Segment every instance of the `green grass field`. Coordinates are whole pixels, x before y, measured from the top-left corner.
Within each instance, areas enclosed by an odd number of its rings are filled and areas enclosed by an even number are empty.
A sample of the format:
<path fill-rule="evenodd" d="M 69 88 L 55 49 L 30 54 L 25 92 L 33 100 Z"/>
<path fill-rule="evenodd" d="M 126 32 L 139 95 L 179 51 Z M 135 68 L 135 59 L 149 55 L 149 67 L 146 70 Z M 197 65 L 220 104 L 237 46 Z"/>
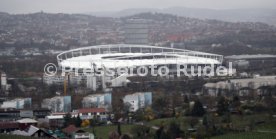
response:
<path fill-rule="evenodd" d="M 111 125 L 107 126 L 99 126 L 95 127 L 95 135 L 100 138 L 104 139 L 108 139 L 108 134 L 113 131 L 117 131 L 117 126 L 115 125 Z M 123 134 L 125 133 L 129 133 L 131 129 L 134 125 L 121 125 L 121 130 Z M 93 133 L 93 128 L 87 128 L 83 130 L 85 130 L 85 131 Z"/>
<path fill-rule="evenodd" d="M 274 121 L 271 121 L 261 125 L 258 125 L 256 128 L 256 130 L 261 131 L 266 131 L 275 132 L 276 134 L 276 120 L 272 120 Z"/>
<path fill-rule="evenodd" d="M 276 134 L 272 133 L 264 133 L 252 132 L 248 132 L 246 133 L 232 134 L 228 134 L 214 137 L 210 138 L 212 139 L 276 139 Z"/>
<path fill-rule="evenodd" d="M 272 139 L 276 139 L 276 134 L 270 133 L 259 133 L 256 131 L 263 131 L 276 132 L 276 120 L 269 122 L 264 123 L 266 124 L 257 125 L 254 130 L 257 132 L 244 133 L 236 134 L 227 134 L 225 135 L 212 138 L 213 139 L 248 139 L 269 139 L 273 137 L 275 137 Z M 168 118 L 156 119 L 149 122 L 146 122 L 146 125 L 151 126 L 160 126 L 161 124 L 166 125 L 167 125 L 172 121 L 176 121 L 176 123 L 179 123 L 182 130 L 186 130 L 189 126 L 189 117 L 180 117 L 178 118 Z M 240 116 L 235 116 L 237 115 L 231 116 L 231 117 L 233 124 L 237 127 L 243 127 L 248 124 L 252 121 L 260 121 L 265 120 L 267 119 L 267 115 L 263 114 L 258 114 L 260 115 L 246 115 L 242 117 Z M 117 126 L 113 125 L 109 125 L 111 126 L 101 126 L 95 127 L 95 132 L 97 137 L 104 138 L 102 139 L 108 138 L 108 134 L 112 131 L 117 131 Z M 121 125 L 122 133 L 130 133 L 131 128 L 135 125 Z M 90 128 L 84 129 L 89 132 L 93 132 L 93 128 Z"/>

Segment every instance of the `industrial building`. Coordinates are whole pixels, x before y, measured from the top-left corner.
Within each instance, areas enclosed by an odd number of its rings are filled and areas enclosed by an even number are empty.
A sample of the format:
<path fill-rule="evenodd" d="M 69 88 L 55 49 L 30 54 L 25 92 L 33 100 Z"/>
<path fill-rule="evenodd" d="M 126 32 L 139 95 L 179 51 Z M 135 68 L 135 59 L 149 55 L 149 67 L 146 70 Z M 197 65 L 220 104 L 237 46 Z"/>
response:
<path fill-rule="evenodd" d="M 237 55 L 227 56 L 225 57 L 225 61 L 226 63 L 232 62 L 234 68 L 241 70 L 257 70 L 270 68 L 276 67 L 276 55 L 260 54 L 256 54 L 258 55 Z M 225 64 L 227 65 L 229 64 Z"/>

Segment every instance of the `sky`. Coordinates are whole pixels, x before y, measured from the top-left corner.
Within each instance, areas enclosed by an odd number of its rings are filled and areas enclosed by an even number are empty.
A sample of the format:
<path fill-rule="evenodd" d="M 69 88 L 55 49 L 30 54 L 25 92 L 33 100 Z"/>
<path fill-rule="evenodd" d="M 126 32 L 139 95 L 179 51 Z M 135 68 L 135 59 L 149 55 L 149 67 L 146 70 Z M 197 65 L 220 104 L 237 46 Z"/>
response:
<path fill-rule="evenodd" d="M 114 11 L 118 11 L 126 9 L 137 8 L 156 8 L 160 9 L 174 7 L 202 8 L 215 9 L 240 9 L 257 8 L 276 9 L 276 0 L 0 0 L 0 12 L 17 13 L 32 13 L 41 11 L 53 13 L 80 13 L 95 12 Z"/>

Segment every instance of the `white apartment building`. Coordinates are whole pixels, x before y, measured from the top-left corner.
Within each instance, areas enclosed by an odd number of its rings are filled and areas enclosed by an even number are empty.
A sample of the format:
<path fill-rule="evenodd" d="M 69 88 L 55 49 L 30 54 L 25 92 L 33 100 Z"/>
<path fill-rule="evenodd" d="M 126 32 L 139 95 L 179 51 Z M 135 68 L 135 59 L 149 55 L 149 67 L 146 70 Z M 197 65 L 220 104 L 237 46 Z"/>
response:
<path fill-rule="evenodd" d="M 44 99 L 41 104 L 42 109 L 43 108 L 46 108 L 52 111 L 53 112 L 70 112 L 71 110 L 71 96 L 56 96 L 56 97 Z"/>
<path fill-rule="evenodd" d="M 134 112 L 138 110 L 139 109 L 144 108 L 151 105 L 152 103 L 152 93 L 150 92 L 146 92 L 144 93 L 136 93 L 128 95 L 126 95 L 123 99 L 124 102 L 127 106 L 127 104 L 130 105 L 129 110 L 129 111 Z"/>
<path fill-rule="evenodd" d="M 112 94 L 110 93 L 107 93 L 103 94 L 95 94 L 89 95 L 83 98 L 82 103 L 83 107 L 86 108 L 106 108 L 104 109 L 109 110 L 111 108 L 112 98 Z"/>
<path fill-rule="evenodd" d="M 64 82 L 65 76 L 60 75 L 50 76 L 44 75 L 43 77 L 43 81 L 44 83 L 49 85 L 54 84 L 60 85 L 64 84 Z M 66 80 L 66 82 L 70 84 L 71 85 L 78 85 L 86 82 L 86 76 L 78 75 L 79 76 L 70 75 L 69 76 Z"/>
<path fill-rule="evenodd" d="M 16 99 L 5 101 L 2 103 L 1 108 L 11 108 L 20 109 L 24 109 L 26 107 L 31 107 L 32 103 L 31 105 L 31 98 L 16 98 Z"/>
<path fill-rule="evenodd" d="M 260 88 L 263 87 L 268 86 L 272 87 L 276 85 L 276 76 L 258 76 L 260 77 L 241 79 L 233 79 L 226 81 L 222 81 L 215 83 L 207 83 L 204 85 L 204 89 L 205 93 L 211 96 L 216 96 L 220 93 L 222 95 L 227 95 L 226 93 L 232 90 L 236 90 L 240 96 L 245 96 L 249 95 L 250 91 L 249 91 L 250 89 L 255 90 L 258 92 L 256 93 L 261 93 L 261 92 Z"/>

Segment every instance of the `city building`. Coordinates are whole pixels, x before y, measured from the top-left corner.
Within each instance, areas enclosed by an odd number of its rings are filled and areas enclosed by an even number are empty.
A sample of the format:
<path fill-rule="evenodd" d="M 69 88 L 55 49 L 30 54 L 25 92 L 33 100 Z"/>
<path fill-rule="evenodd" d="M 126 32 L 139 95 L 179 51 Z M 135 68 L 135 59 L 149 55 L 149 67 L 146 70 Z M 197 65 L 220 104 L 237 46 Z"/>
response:
<path fill-rule="evenodd" d="M 26 136 L 38 138 L 46 138 L 53 139 L 57 138 L 51 135 L 45 130 L 43 130 L 35 126 L 31 125 L 28 129 L 24 130 L 16 130 L 11 133 L 11 134 L 16 135 L 22 136 Z"/>
<path fill-rule="evenodd" d="M 83 109 L 72 110 L 74 111 L 70 114 L 74 117 L 81 116 L 79 117 L 83 120 L 88 119 L 95 119 L 95 118 L 102 121 L 106 121 L 108 119 L 108 115 L 106 110 L 103 108 L 81 108 Z"/>
<path fill-rule="evenodd" d="M 112 106 L 112 94 L 110 93 L 107 93 L 103 94 L 95 94 L 89 95 L 83 98 L 82 102 L 83 108 L 105 108 L 106 110 L 110 110 Z"/>
<path fill-rule="evenodd" d="M 276 76 L 258 76 L 260 77 L 241 79 L 231 79 L 226 81 L 222 81 L 215 83 L 206 83 L 204 86 L 204 93 L 209 95 L 212 96 L 217 96 L 221 95 L 226 96 L 232 96 L 235 91 L 239 96 L 247 96 L 254 91 L 251 90 L 253 90 L 259 94 L 274 93 L 272 92 L 268 92 L 270 87 L 272 87 L 276 86 Z M 265 89 L 268 88 L 268 90 Z M 275 92 L 274 95 L 276 95 Z"/>
<path fill-rule="evenodd" d="M 226 56 L 225 58 L 225 62 L 227 63 L 232 62 L 234 68 L 241 69 L 241 70 L 244 69 L 256 70 L 261 69 L 267 69 L 271 68 L 276 67 L 276 55 L 260 54 L 256 55 L 238 55 Z"/>
<path fill-rule="evenodd" d="M 73 125 L 69 125 L 69 126 L 61 130 L 67 135 L 67 136 L 72 138 L 75 139 L 94 139 L 94 134 L 87 132 L 78 128 Z"/>
<path fill-rule="evenodd" d="M 149 43 L 148 38 L 149 36 L 148 21 L 143 19 L 130 19 L 126 21 L 125 26 L 125 30 L 124 28 L 125 34 L 125 43 L 128 44 L 147 44 Z"/>
<path fill-rule="evenodd" d="M 11 86 L 12 85 L 8 84 L 7 80 L 7 76 L 4 72 L 0 72 L 0 79 L 1 87 L 0 85 L 1 90 L 7 94 L 8 92 L 9 89 L 10 91 Z"/>
<path fill-rule="evenodd" d="M 64 84 L 65 76 L 60 75 L 56 74 L 58 75 L 51 76 L 43 75 L 43 82 L 48 85 L 52 85 L 53 84 L 58 85 L 62 85 Z M 76 76 L 72 74 L 69 74 L 66 80 L 66 82 L 70 85 L 74 85 L 72 86 L 76 85 L 85 84 L 86 82 L 86 76 L 80 76 L 82 75 Z"/>
<path fill-rule="evenodd" d="M 44 108 L 46 108 L 52 111 L 53 112 L 70 112 L 71 110 L 71 96 L 56 96 L 56 97 L 44 99 L 42 103 L 41 102 L 41 107 Z"/>
<path fill-rule="evenodd" d="M 8 133 L 19 129 L 19 124 L 15 121 L 1 121 L 0 124 L 0 133 Z"/>
<path fill-rule="evenodd" d="M 20 119 L 20 110 L 16 109 L 12 108 L 14 109 L 0 109 L 0 118 L 1 122 L 0 123 L 3 121 L 14 121 Z"/>
<path fill-rule="evenodd" d="M 96 89 L 99 88 L 99 83 L 96 81 L 100 80 L 98 78 L 100 77 L 92 76 L 87 76 L 87 83 L 86 81 L 87 88 L 89 88 L 93 90 L 94 91 L 98 90 Z"/>
<path fill-rule="evenodd" d="M 12 108 L 19 109 L 30 108 L 32 104 L 32 99 L 30 98 L 16 98 L 16 99 L 5 101 L 1 104 L 1 108 Z"/>
<path fill-rule="evenodd" d="M 56 76 L 51 76 L 43 75 L 43 83 L 44 83 L 48 85 L 56 84 L 57 85 L 62 85 L 64 82 L 64 76 L 54 75 Z"/>
<path fill-rule="evenodd" d="M 45 119 L 46 123 L 48 123 L 50 127 L 57 128 L 62 128 L 64 125 L 64 115 L 48 115 L 50 116 L 46 116 Z"/>
<path fill-rule="evenodd" d="M 50 110 L 46 109 L 32 109 L 34 110 L 26 109 L 22 109 L 18 110 L 20 109 L 8 108 L 4 108 L 6 109 L 0 109 L 0 121 L 13 121 L 17 120 L 21 118 L 44 118 L 48 115 L 50 114 Z"/>
<path fill-rule="evenodd" d="M 23 109 L 21 110 L 20 111 L 20 117 L 23 118 L 44 118 L 52 112 L 48 109 L 32 109 L 34 110 L 28 109 Z"/>
<path fill-rule="evenodd" d="M 7 83 L 7 75 L 5 73 L 1 73 L 1 89 L 4 90 L 6 89 Z"/>
<path fill-rule="evenodd" d="M 151 106 L 152 102 L 152 93 L 150 92 L 145 92 L 141 93 L 136 93 L 128 95 L 126 95 L 123 99 L 123 101 L 125 105 L 129 105 L 129 111 L 134 112 L 138 110 L 139 109 L 144 108 L 148 106 Z"/>
<path fill-rule="evenodd" d="M 35 120 L 30 118 L 24 118 L 16 121 L 19 125 L 19 129 L 24 130 L 30 127 L 31 125 L 36 126 L 37 126 L 38 121 Z"/>

